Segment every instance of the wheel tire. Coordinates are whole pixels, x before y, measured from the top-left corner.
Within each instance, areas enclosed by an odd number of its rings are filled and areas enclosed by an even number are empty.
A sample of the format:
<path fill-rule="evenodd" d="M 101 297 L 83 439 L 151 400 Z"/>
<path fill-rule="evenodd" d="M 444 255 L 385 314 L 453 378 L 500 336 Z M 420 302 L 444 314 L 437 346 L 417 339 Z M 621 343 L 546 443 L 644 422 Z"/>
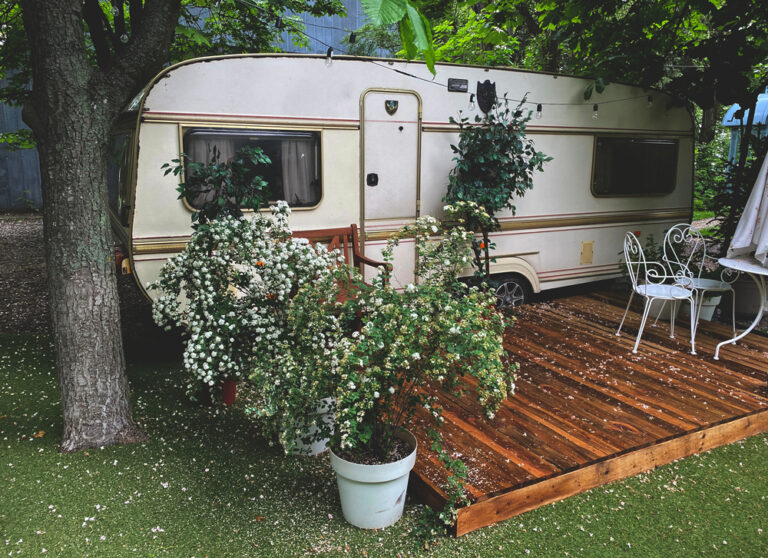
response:
<path fill-rule="evenodd" d="M 501 280 L 495 292 L 497 299 L 497 308 L 502 309 L 508 309 L 523 305 L 530 301 L 531 295 L 530 288 L 526 280 L 519 276 L 512 276 Z"/>

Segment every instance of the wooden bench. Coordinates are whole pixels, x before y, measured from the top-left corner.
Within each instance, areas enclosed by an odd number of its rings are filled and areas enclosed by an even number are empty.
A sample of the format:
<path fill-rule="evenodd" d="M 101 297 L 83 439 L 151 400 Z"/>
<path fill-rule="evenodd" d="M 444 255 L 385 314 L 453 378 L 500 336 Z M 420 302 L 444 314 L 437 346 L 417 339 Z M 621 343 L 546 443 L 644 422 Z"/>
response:
<path fill-rule="evenodd" d="M 392 265 L 388 263 L 377 261 L 367 257 L 360 253 L 360 244 L 357 224 L 352 224 L 348 227 L 319 229 L 296 231 L 291 235 L 298 238 L 306 238 L 313 246 L 317 243 L 325 244 L 329 251 L 339 249 L 342 253 L 346 264 L 357 267 L 363 276 L 366 265 L 376 268 L 383 268 L 387 278 L 392 270 Z"/>

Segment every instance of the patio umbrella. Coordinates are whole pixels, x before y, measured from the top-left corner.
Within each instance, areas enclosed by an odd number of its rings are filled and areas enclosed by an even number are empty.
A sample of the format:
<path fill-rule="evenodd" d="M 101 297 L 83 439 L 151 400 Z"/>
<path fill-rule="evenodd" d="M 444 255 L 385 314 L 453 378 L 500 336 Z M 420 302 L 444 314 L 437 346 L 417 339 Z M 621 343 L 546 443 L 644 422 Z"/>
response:
<path fill-rule="evenodd" d="M 748 255 L 754 251 L 754 255 L 765 267 L 768 256 L 768 156 L 766 156 L 758 176 L 737 227 L 727 253 L 727 258 L 743 255 Z"/>

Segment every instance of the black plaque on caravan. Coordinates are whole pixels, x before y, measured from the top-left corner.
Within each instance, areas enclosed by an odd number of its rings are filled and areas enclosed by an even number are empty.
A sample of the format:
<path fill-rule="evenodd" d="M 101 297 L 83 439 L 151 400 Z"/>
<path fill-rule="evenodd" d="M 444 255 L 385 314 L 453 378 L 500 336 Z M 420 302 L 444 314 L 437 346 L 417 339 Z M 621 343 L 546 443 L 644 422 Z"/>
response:
<path fill-rule="evenodd" d="M 486 80 L 486 81 L 477 83 L 477 100 L 479 107 L 484 113 L 488 113 L 496 102 L 496 84 Z"/>

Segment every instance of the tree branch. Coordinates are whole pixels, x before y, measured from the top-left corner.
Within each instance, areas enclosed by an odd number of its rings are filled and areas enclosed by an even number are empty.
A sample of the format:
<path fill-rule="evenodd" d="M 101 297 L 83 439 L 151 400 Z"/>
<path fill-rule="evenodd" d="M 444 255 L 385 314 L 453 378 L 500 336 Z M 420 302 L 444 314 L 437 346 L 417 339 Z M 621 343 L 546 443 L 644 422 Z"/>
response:
<path fill-rule="evenodd" d="M 118 38 L 127 33 L 125 24 L 124 7 L 123 9 L 124 0 L 112 0 L 113 9 L 115 10 L 114 23 L 114 28 L 115 34 Z"/>
<path fill-rule="evenodd" d="M 110 57 L 110 50 L 107 41 L 107 33 L 104 25 L 103 12 L 97 0 L 84 0 L 83 5 L 83 17 L 88 28 L 94 48 L 98 65 L 102 68 L 107 68 Z"/>
<path fill-rule="evenodd" d="M 141 26 L 142 19 L 143 15 L 143 5 L 141 0 L 129 0 L 129 14 L 131 22 L 132 28 L 135 29 Z"/>
<path fill-rule="evenodd" d="M 131 20 L 131 40 L 120 48 L 119 56 L 115 57 L 109 68 L 103 69 L 94 80 L 93 86 L 110 104 L 113 110 L 118 111 L 150 80 L 156 75 L 168 59 L 170 47 L 173 40 L 174 32 L 179 16 L 181 0 L 156 0 L 145 4 L 139 9 L 140 2 L 131 0 L 130 8 L 132 15 L 139 14 L 138 21 Z"/>

